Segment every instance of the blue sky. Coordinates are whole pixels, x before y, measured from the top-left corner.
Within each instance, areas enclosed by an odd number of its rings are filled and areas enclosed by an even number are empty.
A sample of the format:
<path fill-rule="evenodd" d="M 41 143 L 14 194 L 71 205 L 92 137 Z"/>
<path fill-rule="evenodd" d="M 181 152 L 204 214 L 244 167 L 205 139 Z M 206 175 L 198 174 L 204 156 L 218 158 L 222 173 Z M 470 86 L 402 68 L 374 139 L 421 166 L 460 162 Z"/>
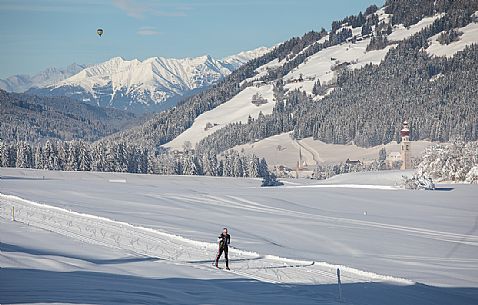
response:
<path fill-rule="evenodd" d="M 0 0 L 0 35 L 1 39 L 0 56 L 0 78 L 22 73 L 31 74 L 49 67 L 62 67 L 74 62 L 79 63 L 99 63 L 117 55 L 127 59 L 137 58 L 141 60 L 152 56 L 175 57 L 192 57 L 207 54 L 219 58 L 261 46 L 270 46 L 311 30 L 318 30 L 322 27 L 329 29 L 332 21 L 363 11 L 371 4 L 383 5 L 384 0 L 245 0 L 238 1 L 226 0 L 88 0 Z M 101 38 L 96 35 L 96 28 L 104 28 L 104 33 Z"/>

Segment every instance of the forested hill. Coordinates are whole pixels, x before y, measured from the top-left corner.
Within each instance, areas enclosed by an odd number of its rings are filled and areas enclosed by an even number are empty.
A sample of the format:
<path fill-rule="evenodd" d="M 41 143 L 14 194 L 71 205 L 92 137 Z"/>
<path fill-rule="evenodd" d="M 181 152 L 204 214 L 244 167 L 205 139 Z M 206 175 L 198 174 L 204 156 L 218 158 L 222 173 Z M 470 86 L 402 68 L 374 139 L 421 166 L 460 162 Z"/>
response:
<path fill-rule="evenodd" d="M 154 115 L 153 118 L 141 125 L 126 131 L 118 133 L 108 139 L 117 140 L 123 140 L 143 146 L 153 147 L 157 147 L 172 140 L 192 125 L 195 119 L 201 114 L 215 108 L 233 97 L 251 84 L 248 82 L 244 83 L 247 79 L 256 76 L 256 69 L 276 59 L 292 55 L 302 58 L 302 54 L 296 55 L 301 51 L 326 35 L 325 30 L 319 33 L 310 32 L 299 38 L 293 38 L 275 48 L 270 52 L 253 60 L 242 66 L 224 79 L 215 84 L 209 89 L 182 101 L 175 107 L 166 111 Z"/>
<path fill-rule="evenodd" d="M 478 66 L 475 28 L 478 21 L 478 0 L 388 0 L 382 9 L 372 6 L 355 16 L 350 16 L 332 23 L 331 31 L 310 32 L 299 38 L 292 38 L 268 53 L 250 62 L 210 89 L 186 100 L 175 108 L 157 115 L 141 126 L 115 135 L 113 139 L 123 139 L 141 145 L 157 147 L 176 138 L 193 125 L 198 116 L 227 102 L 246 89 L 268 85 L 274 86 L 273 111 L 246 120 L 215 127 L 216 132 L 198 139 L 198 149 L 217 153 L 243 143 L 290 131 L 298 138 L 311 136 L 326 142 L 344 144 L 353 142 L 361 146 L 370 146 L 397 140 L 403 119 L 408 119 L 412 127 L 412 139 L 429 139 L 439 141 L 447 141 L 453 138 L 476 140 L 478 136 L 478 93 Z M 367 49 L 356 53 L 356 58 L 346 59 L 335 58 L 335 54 L 343 55 L 365 44 Z M 326 72 L 321 74 L 319 62 L 327 55 L 330 62 Z M 450 52 L 460 45 L 459 52 Z"/>
<path fill-rule="evenodd" d="M 137 119 L 134 114 L 119 110 L 102 108 L 79 102 L 63 97 L 48 98 L 16 93 L 9 93 L 0 89 L 0 140 L 6 142 L 26 141 L 31 142 L 39 142 L 48 139 L 70 140 L 81 139 L 92 141 L 118 131 L 132 125 Z"/>

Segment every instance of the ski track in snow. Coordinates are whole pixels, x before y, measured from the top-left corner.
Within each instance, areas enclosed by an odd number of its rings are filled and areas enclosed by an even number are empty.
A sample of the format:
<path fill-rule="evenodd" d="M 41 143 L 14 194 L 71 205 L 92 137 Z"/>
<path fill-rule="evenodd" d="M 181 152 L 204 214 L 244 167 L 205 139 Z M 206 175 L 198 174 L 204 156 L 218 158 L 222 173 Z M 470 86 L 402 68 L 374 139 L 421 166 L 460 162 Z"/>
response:
<path fill-rule="evenodd" d="M 336 226 L 370 227 L 391 230 L 399 231 L 422 238 L 426 238 L 440 241 L 478 246 L 478 236 L 439 231 L 407 226 L 403 226 L 390 224 L 353 219 L 312 214 L 283 208 L 269 206 L 249 200 L 235 196 L 220 197 L 209 195 L 194 195 L 172 194 L 164 194 L 163 199 L 179 200 L 185 202 L 204 204 L 221 207 L 225 206 L 232 208 L 246 210 L 290 217 L 298 216 L 302 219 L 306 218 L 316 220 Z M 286 188 L 315 187 L 322 187 L 326 188 L 333 187 L 340 187 L 372 188 L 380 186 L 358 185 L 347 185 L 314 185 L 286 186 Z M 398 190 L 394 187 L 382 186 L 384 190 Z"/>
<path fill-rule="evenodd" d="M 0 217 L 7 219 L 12 218 L 12 208 L 14 208 L 16 221 L 86 242 L 124 250 L 139 255 L 158 258 L 158 263 L 184 265 L 200 269 L 213 269 L 212 263 L 216 255 L 217 247 L 215 243 L 200 242 L 152 229 L 93 215 L 74 212 L 69 210 L 26 200 L 16 196 L 0 194 Z M 413 281 L 359 270 L 345 266 L 334 265 L 323 262 L 318 262 L 294 260 L 271 255 L 262 255 L 258 253 L 233 248 L 229 249 L 232 272 L 240 276 L 265 282 L 287 284 L 328 284 L 337 283 L 336 270 L 340 267 L 342 283 L 373 282 L 385 282 L 400 285 L 414 285 Z M 275 213 L 290 213 L 291 211 L 278 208 L 273 208 L 237 197 L 230 196 L 229 203 L 239 204 L 243 203 L 241 208 L 260 210 Z M 224 204 L 224 198 L 216 198 L 210 195 L 209 202 L 213 204 Z M 448 233 L 451 238 L 461 239 L 461 235 Z M 472 243 L 478 243 L 477 239 Z"/>

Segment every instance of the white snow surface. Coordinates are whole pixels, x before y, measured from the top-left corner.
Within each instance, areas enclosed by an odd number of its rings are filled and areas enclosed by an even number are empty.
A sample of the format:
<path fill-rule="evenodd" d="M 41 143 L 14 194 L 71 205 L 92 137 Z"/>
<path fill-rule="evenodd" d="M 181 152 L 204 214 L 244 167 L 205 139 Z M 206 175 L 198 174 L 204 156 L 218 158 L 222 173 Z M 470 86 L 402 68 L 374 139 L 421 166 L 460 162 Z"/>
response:
<path fill-rule="evenodd" d="M 478 43 L 478 23 L 471 23 L 466 26 L 456 30 L 463 33 L 459 38 L 459 40 L 451 43 L 447 45 L 440 44 L 437 40 L 440 34 L 435 35 L 429 39 L 430 45 L 426 50 L 430 55 L 439 56 L 453 57 L 457 52 L 462 51 L 465 47 L 469 45 Z"/>
<path fill-rule="evenodd" d="M 476 215 L 478 211 L 473 199 L 478 193 L 477 185 L 454 185 L 452 190 L 414 192 L 393 188 L 394 184 L 404 172 L 359 173 L 352 175 L 342 175 L 321 184 L 308 180 L 289 180 L 287 187 L 259 188 L 260 181 L 255 179 L 139 175 L 115 173 L 59 172 L 2 168 L 0 184 L 0 303 L 77 303 L 100 304 L 129 303 L 198 304 L 222 304 L 232 300 L 234 304 L 406 304 L 475 304 L 478 299 Z M 233 247 L 230 251 L 231 272 L 216 271 L 211 265 L 216 249 L 215 238 L 223 226 L 229 226 Z M 341 270 L 343 301 L 338 301 L 336 268 Z M 15 207 L 15 222 L 10 221 Z"/>
<path fill-rule="evenodd" d="M 425 28 L 430 25 L 436 20 L 442 17 L 444 14 L 437 14 L 430 17 L 426 17 L 421 20 L 417 23 L 408 27 L 406 27 L 402 24 L 394 26 L 390 35 L 388 35 L 388 41 L 401 41 L 410 37 L 419 32 Z"/>
<path fill-rule="evenodd" d="M 273 98 L 273 85 L 264 85 L 259 87 L 254 86 L 246 88 L 230 100 L 209 111 L 202 114 L 196 118 L 192 126 L 177 137 L 163 146 L 177 150 L 182 150 L 185 142 L 190 142 L 193 147 L 202 139 L 231 123 L 240 122 L 247 123 L 249 116 L 256 119 L 261 111 L 264 115 L 272 113 L 275 102 Z M 257 106 L 251 102 L 254 94 L 258 93 L 264 98 L 268 100 L 268 103 Z M 207 123 L 211 123 L 214 127 L 206 129 Z"/>

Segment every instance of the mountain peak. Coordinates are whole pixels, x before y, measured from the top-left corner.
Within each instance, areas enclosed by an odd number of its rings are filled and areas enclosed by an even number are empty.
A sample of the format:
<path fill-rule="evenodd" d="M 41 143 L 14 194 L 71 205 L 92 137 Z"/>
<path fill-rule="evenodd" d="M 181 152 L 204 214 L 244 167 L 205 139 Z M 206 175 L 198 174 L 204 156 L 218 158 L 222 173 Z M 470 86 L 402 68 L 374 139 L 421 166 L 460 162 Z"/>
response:
<path fill-rule="evenodd" d="M 228 57 L 224 60 L 218 60 L 207 54 L 201 56 L 178 59 L 174 58 L 150 57 L 141 61 L 137 59 L 127 60 L 120 56 L 114 57 L 104 62 L 90 66 L 67 78 L 31 92 L 42 95 L 64 95 L 101 106 L 132 110 L 138 112 L 162 110 L 172 106 L 183 96 L 195 90 L 199 90 L 209 86 L 228 75 L 243 64 L 252 59 L 263 54 L 269 49 L 263 47 L 251 51 L 247 51 Z"/>
<path fill-rule="evenodd" d="M 235 68 L 236 69 L 250 60 L 261 56 L 271 51 L 273 49 L 271 48 L 264 47 L 260 47 L 255 49 L 247 51 L 243 51 L 237 54 L 228 56 L 223 58 L 221 61 L 226 64 Z"/>
<path fill-rule="evenodd" d="M 6 79 L 0 81 L 0 89 L 2 89 L 11 92 L 15 92 L 19 93 L 35 87 L 43 87 L 48 86 L 61 81 L 75 74 L 88 67 L 87 65 L 78 64 L 74 63 L 62 68 L 52 67 L 46 69 L 34 75 L 26 75 L 24 74 L 11 76 Z"/>

